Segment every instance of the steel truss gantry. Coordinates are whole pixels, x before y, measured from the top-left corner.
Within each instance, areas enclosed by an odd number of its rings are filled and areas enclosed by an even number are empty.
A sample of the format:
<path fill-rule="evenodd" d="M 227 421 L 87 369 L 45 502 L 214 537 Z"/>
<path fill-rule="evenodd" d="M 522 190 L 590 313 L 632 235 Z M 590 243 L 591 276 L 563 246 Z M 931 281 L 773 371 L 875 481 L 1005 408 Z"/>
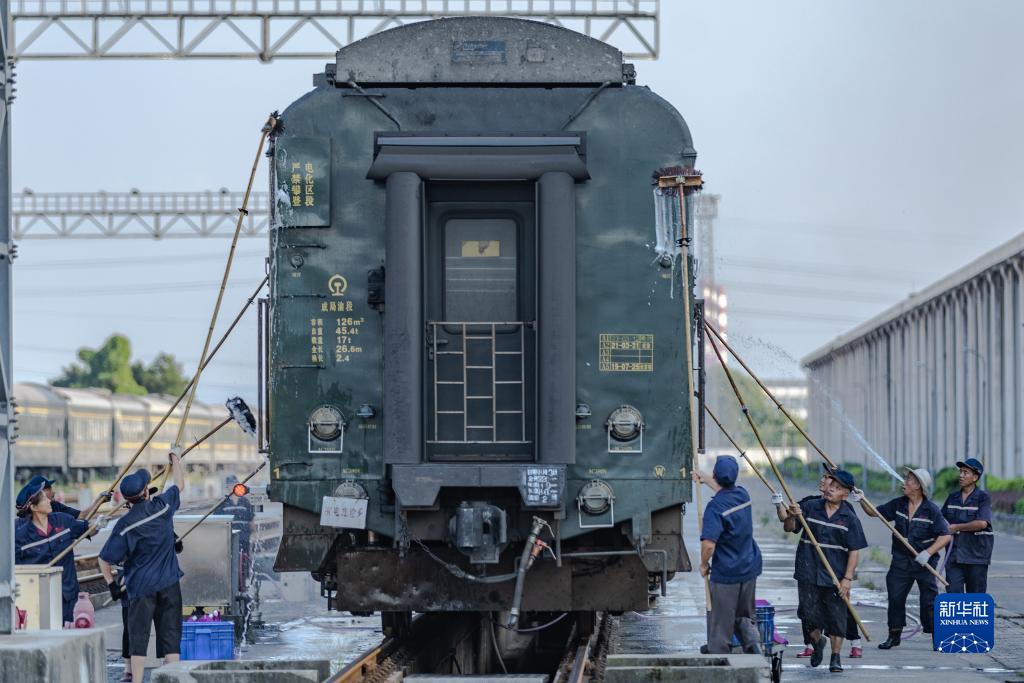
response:
<path fill-rule="evenodd" d="M 243 193 L 223 191 L 198 192 L 44 193 L 24 192 L 13 195 L 13 239 L 98 238 L 142 238 L 231 237 L 243 199 Z M 267 234 L 269 199 L 267 192 L 253 192 L 250 197 L 247 214 L 244 219 L 241 236 L 250 237 Z"/>
<path fill-rule="evenodd" d="M 12 378 L 12 328 L 11 259 L 13 255 L 10 219 L 11 157 L 9 108 L 14 96 L 13 79 L 13 60 L 9 54 L 11 21 L 9 3 L 0 0 L 0 634 L 8 634 L 13 630 L 14 568 L 14 509 L 13 476 L 14 466 L 11 451 L 12 432 L 15 424 L 11 398 Z"/>
<path fill-rule="evenodd" d="M 619 47 L 629 59 L 656 59 L 659 51 L 659 0 L 11 0 L 12 15 L 11 50 L 14 59 L 258 59 L 265 62 L 283 58 L 331 59 L 338 49 L 363 37 L 407 23 L 452 16 L 495 15 L 532 19 L 570 28 Z"/>

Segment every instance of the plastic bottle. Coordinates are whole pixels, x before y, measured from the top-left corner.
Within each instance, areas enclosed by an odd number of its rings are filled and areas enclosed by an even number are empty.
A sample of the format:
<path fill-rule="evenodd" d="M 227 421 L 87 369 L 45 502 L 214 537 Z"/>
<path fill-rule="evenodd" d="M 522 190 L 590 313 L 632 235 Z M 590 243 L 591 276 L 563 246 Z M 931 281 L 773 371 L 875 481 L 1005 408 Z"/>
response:
<path fill-rule="evenodd" d="M 92 628 L 95 624 L 95 613 L 94 608 L 87 592 L 80 592 L 73 611 L 73 622 L 75 628 Z"/>

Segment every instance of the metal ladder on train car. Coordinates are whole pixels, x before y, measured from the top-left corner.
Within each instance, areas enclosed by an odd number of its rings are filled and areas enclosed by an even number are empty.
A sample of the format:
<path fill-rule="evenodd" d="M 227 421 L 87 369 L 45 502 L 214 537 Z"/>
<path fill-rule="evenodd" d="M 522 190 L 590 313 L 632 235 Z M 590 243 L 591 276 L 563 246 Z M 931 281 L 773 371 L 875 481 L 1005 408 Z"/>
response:
<path fill-rule="evenodd" d="M 430 322 L 431 330 L 430 340 L 433 359 L 432 385 L 433 397 L 433 438 L 427 443 L 442 444 L 517 444 L 526 443 L 524 323 L 520 322 Z M 462 386 L 462 410 L 439 409 L 439 390 L 440 386 Z M 441 415 L 461 416 L 463 439 L 439 439 Z M 490 394 L 469 394 L 469 373 L 473 370 L 490 370 Z M 491 424 L 469 424 L 470 401 L 491 401 Z M 519 439 L 498 439 L 498 415 L 519 416 Z M 498 409 L 498 386 L 516 385 L 520 387 L 518 409 Z M 498 356 L 519 356 L 519 375 L 512 379 L 498 379 Z M 461 340 L 461 348 L 450 350 L 439 350 L 438 337 L 443 328 L 457 327 L 459 331 L 455 338 Z M 516 327 L 518 344 L 514 350 L 498 350 L 499 327 Z M 490 353 L 485 350 L 475 352 L 485 356 L 490 355 L 490 365 L 470 364 L 470 342 L 487 342 Z M 447 377 L 441 369 L 441 356 L 461 356 L 461 378 L 457 372 Z M 490 431 L 491 439 L 470 438 L 470 431 Z"/>

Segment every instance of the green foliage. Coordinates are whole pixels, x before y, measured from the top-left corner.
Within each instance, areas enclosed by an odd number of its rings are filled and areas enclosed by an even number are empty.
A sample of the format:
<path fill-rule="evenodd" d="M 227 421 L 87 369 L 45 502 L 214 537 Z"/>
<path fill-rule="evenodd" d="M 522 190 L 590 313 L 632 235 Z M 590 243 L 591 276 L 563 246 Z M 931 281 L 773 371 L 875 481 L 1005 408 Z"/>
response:
<path fill-rule="evenodd" d="M 988 490 L 994 492 L 1008 491 L 1015 492 L 1024 492 L 1024 478 L 1004 479 L 991 474 L 986 477 L 985 485 Z"/>
<path fill-rule="evenodd" d="M 51 385 L 72 388 L 103 388 L 115 393 L 142 395 L 149 393 L 180 393 L 187 380 L 181 375 L 181 367 L 170 354 L 160 353 L 148 367 L 139 361 L 131 365 L 131 344 L 124 335 L 112 334 L 99 349 L 80 348 L 77 354 L 78 362 L 65 367 L 60 375 L 51 381 Z"/>
<path fill-rule="evenodd" d="M 934 479 L 934 490 L 932 498 L 935 500 L 942 501 L 952 492 L 959 489 L 959 483 L 958 479 L 959 473 L 959 469 L 955 467 L 946 467 L 939 470 Z"/>
<path fill-rule="evenodd" d="M 1014 508 L 1014 512 L 1015 514 L 1024 516 L 1024 497 L 1015 503 Z"/>
<path fill-rule="evenodd" d="M 187 383 L 187 379 L 184 375 L 182 366 L 172 355 L 165 353 L 159 353 L 148 366 L 138 360 L 132 364 L 131 369 L 135 381 L 150 393 L 176 395 L 180 394 L 184 389 Z"/>
<path fill-rule="evenodd" d="M 764 393 L 754 380 L 744 373 L 743 369 L 730 366 L 732 376 L 759 432 L 768 448 L 792 445 L 804 445 L 803 439 L 782 412 Z M 716 409 L 726 428 L 743 448 L 759 448 L 757 440 L 746 419 L 739 410 L 733 391 L 724 372 L 719 365 L 708 369 L 707 380 L 709 384 L 714 383 L 716 392 L 722 397 L 721 405 Z M 794 416 L 802 428 L 806 428 L 806 421 Z M 708 421 L 713 429 L 714 424 Z"/>

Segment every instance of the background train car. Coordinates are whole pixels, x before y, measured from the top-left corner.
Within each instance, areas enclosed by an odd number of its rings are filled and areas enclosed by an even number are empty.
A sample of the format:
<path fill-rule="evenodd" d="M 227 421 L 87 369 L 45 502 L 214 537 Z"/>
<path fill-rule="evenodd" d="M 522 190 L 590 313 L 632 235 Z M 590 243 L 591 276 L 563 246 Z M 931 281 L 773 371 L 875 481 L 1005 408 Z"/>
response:
<path fill-rule="evenodd" d="M 113 409 L 113 459 L 115 467 L 122 468 L 127 464 L 142 445 L 149 433 L 150 424 L 147 406 L 137 395 L 112 394 L 110 398 Z"/>
<path fill-rule="evenodd" d="M 13 451 L 16 469 L 32 468 L 36 472 L 54 475 L 65 472 L 67 468 L 67 401 L 50 386 L 33 383 L 20 383 L 15 385 L 14 392 L 17 405 L 18 437 Z"/>
<path fill-rule="evenodd" d="M 95 472 L 113 467 L 113 406 L 109 393 L 99 389 L 78 389 L 59 387 L 53 390 L 67 400 L 67 466 L 84 478 Z"/>
<path fill-rule="evenodd" d="M 219 409 L 216 405 L 211 405 L 195 401 L 191 407 L 183 441 L 186 448 L 195 443 L 228 416 L 226 408 Z M 232 425 L 227 425 L 211 437 L 190 452 L 185 459 L 185 463 L 188 468 L 193 470 L 212 471 L 215 463 L 216 441 Z M 182 412 L 176 411 L 175 415 L 180 418 Z"/>
<path fill-rule="evenodd" d="M 180 422 L 181 410 L 180 406 L 164 423 L 159 429 L 137 464 L 148 466 L 164 464 L 167 460 L 167 455 L 175 439 Z M 173 400 L 161 395 L 152 394 L 138 397 L 146 406 L 149 422 L 148 431 L 152 430 L 160 421 L 171 407 Z"/>

